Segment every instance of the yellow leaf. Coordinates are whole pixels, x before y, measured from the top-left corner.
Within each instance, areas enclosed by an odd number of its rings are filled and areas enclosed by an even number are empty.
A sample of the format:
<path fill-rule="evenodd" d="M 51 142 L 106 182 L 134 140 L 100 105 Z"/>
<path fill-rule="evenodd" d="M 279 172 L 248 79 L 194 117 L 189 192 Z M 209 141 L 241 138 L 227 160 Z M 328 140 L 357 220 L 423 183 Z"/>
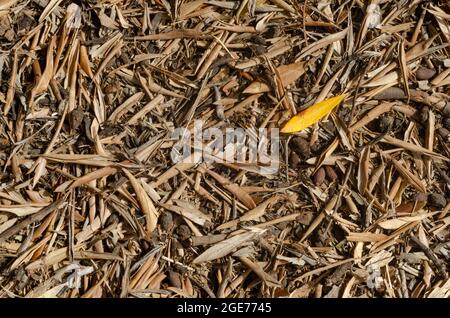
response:
<path fill-rule="evenodd" d="M 280 132 L 284 133 L 294 133 L 302 130 L 316 123 L 333 110 L 347 95 L 343 94 L 326 100 L 313 105 L 305 110 L 296 115 L 287 122 Z"/>

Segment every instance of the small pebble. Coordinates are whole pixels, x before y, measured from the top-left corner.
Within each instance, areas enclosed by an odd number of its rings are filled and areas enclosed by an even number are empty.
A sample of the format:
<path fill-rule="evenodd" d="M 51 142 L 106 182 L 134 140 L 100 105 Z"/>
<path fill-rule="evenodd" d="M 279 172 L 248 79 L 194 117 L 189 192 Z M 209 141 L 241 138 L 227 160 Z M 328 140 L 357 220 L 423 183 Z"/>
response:
<path fill-rule="evenodd" d="M 439 193 L 434 193 L 430 195 L 428 199 L 428 203 L 429 205 L 438 209 L 441 209 L 445 207 L 447 203 L 445 196 Z"/>
<path fill-rule="evenodd" d="M 406 95 L 403 89 L 398 87 L 391 87 L 385 90 L 380 93 L 376 94 L 374 97 L 375 100 L 391 100 L 402 99 L 406 98 Z"/>
<path fill-rule="evenodd" d="M 419 67 L 416 73 L 416 79 L 419 80 L 427 80 L 433 77 L 436 73 L 436 71 L 435 70 L 423 67 Z"/>
<path fill-rule="evenodd" d="M 428 81 L 426 80 L 422 80 L 424 81 L 420 81 L 416 82 L 418 83 L 418 88 L 423 91 L 426 91 L 430 89 L 430 86 Z"/>

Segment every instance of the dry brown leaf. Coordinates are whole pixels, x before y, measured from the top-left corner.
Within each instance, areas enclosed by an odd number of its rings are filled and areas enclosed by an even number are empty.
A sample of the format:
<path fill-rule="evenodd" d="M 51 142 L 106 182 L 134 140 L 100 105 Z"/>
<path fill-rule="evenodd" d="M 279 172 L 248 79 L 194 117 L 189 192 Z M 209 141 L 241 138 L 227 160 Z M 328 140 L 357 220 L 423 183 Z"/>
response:
<path fill-rule="evenodd" d="M 0 0 L 0 10 L 6 10 L 10 8 L 12 6 L 18 2 L 18 0 Z"/>
<path fill-rule="evenodd" d="M 280 198 L 280 196 L 276 195 L 266 200 L 253 209 L 247 212 L 243 215 L 237 219 L 225 223 L 216 228 L 216 230 L 221 230 L 237 225 L 239 221 L 240 222 L 255 220 L 262 216 L 266 211 L 269 205 L 276 203 Z"/>
<path fill-rule="evenodd" d="M 305 73 L 305 68 L 306 62 L 300 62 L 291 64 L 279 66 L 276 70 L 279 72 L 282 85 L 286 87 L 293 83 Z M 245 94 L 255 94 L 267 92 L 270 92 L 271 88 L 269 85 L 259 81 L 255 81 L 248 86 L 243 92 Z"/>
<path fill-rule="evenodd" d="M 234 183 L 215 172 L 208 169 L 199 169 L 200 171 L 204 171 L 208 174 L 210 175 L 224 187 L 229 191 L 235 195 L 247 208 L 252 209 L 256 207 L 256 205 L 252 197 L 246 192 L 238 185 Z"/>
<path fill-rule="evenodd" d="M 179 200 L 174 199 L 173 201 L 179 206 L 167 204 L 163 204 L 162 207 L 181 215 L 186 218 L 199 225 L 204 226 L 210 224 L 212 219 L 211 216 L 206 214 L 202 212 L 195 206 L 187 201 Z"/>
<path fill-rule="evenodd" d="M 142 186 L 138 180 L 126 169 L 122 169 L 122 170 L 128 178 L 136 194 L 138 200 L 140 204 L 142 211 L 146 218 L 146 223 L 147 233 L 150 237 L 152 233 L 156 228 L 159 214 L 150 198 L 147 194 Z"/>
<path fill-rule="evenodd" d="M 47 53 L 45 70 L 44 71 L 40 77 L 38 82 L 32 91 L 32 97 L 33 97 L 46 91 L 54 74 L 53 53 L 54 48 L 56 43 L 56 36 L 52 36 L 50 43 L 47 48 Z"/>
<path fill-rule="evenodd" d="M 361 194 L 365 193 L 366 190 L 368 185 L 369 179 L 369 175 L 370 153 L 370 146 L 367 146 L 362 150 L 359 161 L 357 178 L 358 188 L 358 189 Z"/>
<path fill-rule="evenodd" d="M 19 217 L 21 217 L 36 213 L 42 209 L 44 207 L 48 205 L 49 204 L 39 204 L 41 205 L 33 204 L 29 204 L 27 205 L 9 205 L 11 206 L 0 205 L 0 212 L 6 212 L 11 213 Z"/>
<path fill-rule="evenodd" d="M 194 259 L 193 263 L 196 264 L 205 262 L 217 259 L 225 256 L 229 254 L 239 247 L 255 238 L 262 233 L 255 231 L 250 231 L 243 234 L 237 235 L 222 241 L 214 245 L 209 248 L 196 258 Z"/>
<path fill-rule="evenodd" d="M 389 220 L 383 221 L 377 224 L 381 227 L 381 228 L 389 230 L 394 230 L 399 228 L 405 225 L 416 221 L 420 221 L 429 217 L 437 213 L 428 213 L 426 214 L 420 214 L 415 216 L 405 217 L 394 218 Z"/>

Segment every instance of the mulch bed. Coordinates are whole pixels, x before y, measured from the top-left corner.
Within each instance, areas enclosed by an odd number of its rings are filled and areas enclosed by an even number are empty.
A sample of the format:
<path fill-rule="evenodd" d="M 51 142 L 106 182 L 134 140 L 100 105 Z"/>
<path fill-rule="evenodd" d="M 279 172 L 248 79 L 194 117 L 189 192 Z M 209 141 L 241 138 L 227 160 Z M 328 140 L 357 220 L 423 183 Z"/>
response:
<path fill-rule="evenodd" d="M 450 296 L 449 262 L 450 256 L 450 4 L 446 1 L 404 1 L 186 0 L 106 0 L 102 1 L 30 0 L 0 0 L 0 266 L 0 297 L 145 297 L 156 298 L 201 297 L 357 297 L 422 298 Z M 172 162 L 171 152 L 176 142 L 171 133 L 180 126 L 193 130 L 195 120 L 201 120 L 205 128 L 280 128 L 296 114 L 317 103 L 344 94 L 345 100 L 324 118 L 299 132 L 280 135 L 279 169 L 273 174 L 261 173 L 261 164 Z"/>

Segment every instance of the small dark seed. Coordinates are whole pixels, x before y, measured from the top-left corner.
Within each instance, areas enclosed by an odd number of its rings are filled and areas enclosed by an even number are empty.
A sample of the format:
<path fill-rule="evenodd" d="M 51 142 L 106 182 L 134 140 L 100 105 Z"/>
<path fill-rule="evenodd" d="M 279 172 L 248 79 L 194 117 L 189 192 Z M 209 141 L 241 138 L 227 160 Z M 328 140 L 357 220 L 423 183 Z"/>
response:
<path fill-rule="evenodd" d="M 443 112 L 443 115 L 447 117 L 450 117 L 450 102 L 447 102 L 442 112 Z"/>
<path fill-rule="evenodd" d="M 310 150 L 315 154 L 316 154 L 322 150 L 320 149 L 323 149 L 322 145 L 318 142 L 317 142 L 312 145 L 311 144 Z"/>
<path fill-rule="evenodd" d="M 183 224 L 183 225 L 178 226 L 177 231 L 178 236 L 179 234 L 180 239 L 184 241 L 185 240 L 189 239 L 191 235 L 191 231 L 189 227 L 188 226 Z"/>
<path fill-rule="evenodd" d="M 428 203 L 429 205 L 438 209 L 441 209 L 445 207 L 447 203 L 445 196 L 439 193 L 434 193 L 430 195 L 428 199 Z"/>
<path fill-rule="evenodd" d="M 38 102 L 39 105 L 48 106 L 52 103 L 51 102 L 49 98 L 47 97 L 43 97 L 39 99 Z"/>
<path fill-rule="evenodd" d="M 390 116 L 383 116 L 379 121 L 379 130 L 380 132 L 384 132 L 388 129 L 390 128 L 393 123 L 394 119 Z"/>
<path fill-rule="evenodd" d="M 439 128 L 437 131 L 437 132 L 442 138 L 446 138 L 450 135 L 450 131 L 448 129 L 441 127 L 443 128 Z"/>
<path fill-rule="evenodd" d="M 333 182 L 337 180 L 338 178 L 338 176 L 335 171 L 331 166 L 325 166 L 325 169 L 326 175 L 329 181 Z"/>
<path fill-rule="evenodd" d="M 163 229 L 164 230 L 169 231 L 173 224 L 173 217 L 171 213 L 169 212 L 165 212 L 161 215 L 160 219 L 160 223 Z"/>
<path fill-rule="evenodd" d="M 443 123 L 445 128 L 448 129 L 450 129 L 450 117 L 445 119 L 444 119 Z"/>
<path fill-rule="evenodd" d="M 436 73 L 436 71 L 435 70 L 423 67 L 419 67 L 416 73 L 416 79 L 419 80 L 427 80 L 433 77 Z"/>
<path fill-rule="evenodd" d="M 169 279 L 173 287 L 180 288 L 182 287 L 181 278 L 179 273 L 175 272 L 170 270 L 169 273 Z"/>
<path fill-rule="evenodd" d="M 79 128 L 83 121 L 84 116 L 84 112 L 78 109 L 76 109 L 69 113 L 69 120 L 70 126 L 73 130 L 77 130 Z"/>
<path fill-rule="evenodd" d="M 253 42 L 260 45 L 265 45 L 266 43 L 266 39 L 263 37 L 259 35 L 257 35 L 252 37 Z"/>
<path fill-rule="evenodd" d="M 297 154 L 300 158 L 306 159 L 310 158 L 311 154 L 311 151 L 310 146 L 308 141 L 300 137 L 294 137 L 292 141 L 291 140 L 293 149 Z"/>
<path fill-rule="evenodd" d="M 325 170 L 322 166 L 314 175 L 313 177 L 313 181 L 316 186 L 320 186 L 324 182 L 326 173 L 325 174 Z"/>
<path fill-rule="evenodd" d="M 418 118 L 421 123 L 425 124 L 428 120 L 429 112 L 429 108 L 428 106 L 424 106 L 420 111 L 418 115 Z"/>
<path fill-rule="evenodd" d="M 294 167 L 298 166 L 300 164 L 301 160 L 298 155 L 294 152 L 291 152 L 290 157 L 290 161 Z"/>

